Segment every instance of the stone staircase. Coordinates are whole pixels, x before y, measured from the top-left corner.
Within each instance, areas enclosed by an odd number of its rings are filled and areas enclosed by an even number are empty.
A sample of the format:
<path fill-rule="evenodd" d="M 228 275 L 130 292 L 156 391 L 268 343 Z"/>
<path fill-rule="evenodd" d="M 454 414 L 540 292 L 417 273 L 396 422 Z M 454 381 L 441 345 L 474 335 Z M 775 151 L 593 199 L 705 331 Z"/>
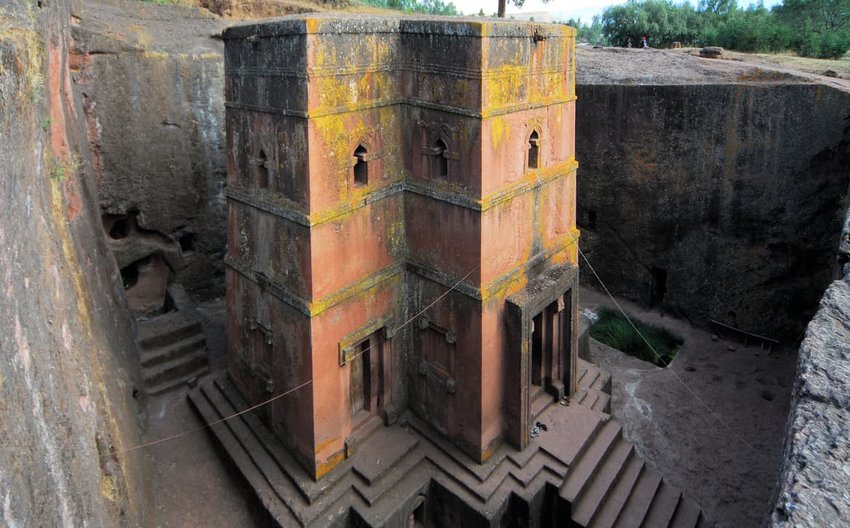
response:
<path fill-rule="evenodd" d="M 661 475 L 646 464 L 637 454 L 633 445 L 622 436 L 622 428 L 614 419 L 609 419 L 601 426 L 579 455 L 575 458 L 559 491 L 562 501 L 568 505 L 572 522 L 577 526 L 592 528 L 666 527 L 689 528 L 709 526 L 698 505 L 664 481 Z M 578 390 L 574 398 L 576 403 L 610 415 L 611 377 L 593 364 L 579 359 Z"/>
<path fill-rule="evenodd" d="M 611 376 L 591 363 L 582 359 L 578 359 L 577 390 L 573 398 L 574 402 L 604 413 L 610 414 L 611 388 Z"/>
<path fill-rule="evenodd" d="M 139 346 L 141 370 L 145 392 L 150 395 L 158 394 L 183 384 L 208 372 L 208 361 L 206 349 L 206 339 L 200 318 L 180 285 L 170 285 L 168 291 L 176 308 L 175 310 L 138 322 L 137 342 Z"/>
<path fill-rule="evenodd" d="M 611 398 L 602 390 L 610 386 L 610 377 L 589 363 L 579 364 L 580 389 L 569 406 L 551 401 L 537 418 L 547 426 L 522 452 L 504 444 L 483 464 L 475 463 L 415 415 L 407 411 L 394 426 L 380 426 L 353 448 L 353 454 L 317 483 L 311 479 L 282 444 L 253 413 L 245 413 L 209 428 L 216 441 L 233 461 L 274 522 L 280 526 L 396 526 L 387 519 L 404 519 L 417 499 L 432 504 L 416 526 L 457 525 L 437 516 L 445 513 L 445 500 L 459 510 L 464 526 L 667 527 L 702 527 L 708 525 L 699 508 L 666 482 L 640 459 L 631 443 L 623 437 L 621 426 L 600 408 L 608 408 Z M 226 377 L 201 385 L 189 393 L 190 403 L 206 424 L 217 422 L 249 407 Z"/>

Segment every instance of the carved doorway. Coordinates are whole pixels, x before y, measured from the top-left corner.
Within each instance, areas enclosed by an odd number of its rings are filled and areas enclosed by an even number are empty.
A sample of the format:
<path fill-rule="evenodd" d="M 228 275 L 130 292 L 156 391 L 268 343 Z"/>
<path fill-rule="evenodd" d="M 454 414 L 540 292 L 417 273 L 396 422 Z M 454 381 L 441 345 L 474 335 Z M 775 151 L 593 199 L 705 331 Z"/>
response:
<path fill-rule="evenodd" d="M 529 364 L 528 417 L 531 423 L 553 400 L 563 396 L 565 387 L 569 383 L 572 318 L 570 298 L 572 293 L 568 291 L 531 318 Z"/>
<path fill-rule="evenodd" d="M 384 406 L 384 383 L 383 360 L 385 341 L 380 332 L 375 332 L 354 346 L 352 352 L 353 356 L 349 361 L 350 373 L 349 395 L 352 429 L 356 428 L 373 416 L 377 415 Z"/>

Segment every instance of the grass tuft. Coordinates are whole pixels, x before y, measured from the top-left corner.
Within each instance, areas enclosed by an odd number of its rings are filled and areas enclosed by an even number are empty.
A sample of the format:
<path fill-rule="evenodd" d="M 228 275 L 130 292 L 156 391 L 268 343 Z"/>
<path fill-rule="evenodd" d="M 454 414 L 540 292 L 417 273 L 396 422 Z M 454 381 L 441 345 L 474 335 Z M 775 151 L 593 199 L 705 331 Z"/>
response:
<path fill-rule="evenodd" d="M 590 328 L 590 336 L 607 345 L 639 359 L 650 362 L 662 368 L 668 366 L 674 357 L 678 348 L 683 342 L 682 338 L 673 334 L 662 328 L 632 319 L 634 324 L 649 343 L 652 348 L 647 345 L 635 329 L 621 313 L 603 307 L 598 310 L 599 320 Z M 653 348 L 657 354 L 653 353 Z"/>

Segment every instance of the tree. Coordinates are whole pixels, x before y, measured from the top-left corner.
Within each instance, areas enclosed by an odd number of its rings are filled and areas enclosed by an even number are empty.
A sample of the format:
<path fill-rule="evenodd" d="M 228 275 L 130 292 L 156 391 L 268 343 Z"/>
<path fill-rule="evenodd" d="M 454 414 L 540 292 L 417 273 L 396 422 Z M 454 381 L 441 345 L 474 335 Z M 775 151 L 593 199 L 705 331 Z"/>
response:
<path fill-rule="evenodd" d="M 460 13 L 457 8 L 451 1 L 447 2 L 444 0 L 364 0 L 364 3 L 378 7 L 393 9 L 409 12 L 416 12 L 437 15 L 459 15 Z"/>
<path fill-rule="evenodd" d="M 698 6 L 697 11 L 706 15 L 715 15 L 720 17 L 724 17 L 737 10 L 737 0 L 700 0 Z"/>
<path fill-rule="evenodd" d="M 625 4 L 612 6 L 603 11 L 602 24 L 602 32 L 612 45 L 626 46 L 630 39 L 636 46 L 643 36 L 648 36 L 651 45 L 655 47 L 668 45 L 676 41 L 689 45 L 695 44 L 701 39 L 702 27 L 701 18 L 690 4 L 676 5 L 670 0 L 630 0 Z"/>
<path fill-rule="evenodd" d="M 707 43 L 741 51 L 758 52 L 779 52 L 788 48 L 791 38 L 790 30 L 773 14 L 762 5 L 749 6 L 746 10 L 735 10 L 726 15 L 715 20 L 705 32 L 706 38 L 710 39 Z"/>
<path fill-rule="evenodd" d="M 597 15 L 593 15 L 591 24 L 589 25 L 582 23 L 581 19 L 568 19 L 565 24 L 576 28 L 577 32 L 577 41 L 580 42 L 592 44 L 607 44 L 607 40 L 603 38 L 602 31 L 602 25 L 601 18 Z"/>
<path fill-rule="evenodd" d="M 507 0 L 498 0 L 498 7 L 497 16 L 503 18 L 505 17 L 505 15 Z M 510 0 L 516 7 L 521 8 L 524 4 L 525 0 Z M 552 0 L 541 0 L 545 3 L 547 3 Z"/>
<path fill-rule="evenodd" d="M 850 48 L 850 0 L 784 0 L 783 5 L 774 9 L 783 22 L 795 31 L 795 37 L 792 45 L 801 55 L 822 58 L 838 58 L 844 55 Z"/>

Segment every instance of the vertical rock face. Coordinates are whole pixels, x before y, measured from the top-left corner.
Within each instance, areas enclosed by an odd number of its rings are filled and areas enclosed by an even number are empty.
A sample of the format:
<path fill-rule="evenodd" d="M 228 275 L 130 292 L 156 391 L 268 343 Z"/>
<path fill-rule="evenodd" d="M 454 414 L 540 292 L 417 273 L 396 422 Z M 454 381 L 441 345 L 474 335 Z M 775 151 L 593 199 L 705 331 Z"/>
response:
<path fill-rule="evenodd" d="M 630 85 L 623 83 L 582 84 L 580 76 L 576 149 L 581 165 L 578 187 L 578 217 L 582 232 L 582 247 L 604 282 L 617 294 L 662 307 L 705 326 L 712 319 L 744 330 L 782 339 L 797 339 L 833 275 L 842 196 L 846 196 L 850 163 L 850 129 L 847 122 L 850 93 L 809 82 L 731 82 L 720 84 L 676 84 Z M 596 282 L 591 273 L 584 273 L 584 280 Z"/>
<path fill-rule="evenodd" d="M 0 175 L 0 286 L 4 295 L 0 310 L 0 482 L 0 526 L 135 526 L 144 524 L 144 467 L 138 452 L 119 455 L 109 454 L 139 443 L 136 415 L 139 411 L 133 398 L 135 347 L 117 272 L 103 238 L 94 189 L 85 175 L 88 165 L 85 146 L 76 141 L 82 134 L 82 110 L 72 95 L 68 51 L 70 12 L 66 1 L 38 2 L 11 0 L 0 11 Z"/>
<path fill-rule="evenodd" d="M 850 462 L 850 377 L 850 274 L 845 274 L 844 278 L 832 283 L 825 293 L 817 313 L 808 326 L 800 352 L 797 377 L 788 427 L 788 433 L 782 474 L 778 485 L 779 495 L 771 520 L 774 526 L 847 526 L 850 522 L 850 500 L 847 495 L 850 479 L 847 469 Z"/>
<path fill-rule="evenodd" d="M 73 30 L 74 83 L 82 100 L 104 225 L 118 264 L 125 276 L 134 274 L 152 258 L 163 260 L 171 277 L 190 291 L 223 294 L 222 254 L 225 246 L 223 57 L 221 40 L 215 40 L 225 23 L 199 10 L 114 0 L 81 3 Z"/>

